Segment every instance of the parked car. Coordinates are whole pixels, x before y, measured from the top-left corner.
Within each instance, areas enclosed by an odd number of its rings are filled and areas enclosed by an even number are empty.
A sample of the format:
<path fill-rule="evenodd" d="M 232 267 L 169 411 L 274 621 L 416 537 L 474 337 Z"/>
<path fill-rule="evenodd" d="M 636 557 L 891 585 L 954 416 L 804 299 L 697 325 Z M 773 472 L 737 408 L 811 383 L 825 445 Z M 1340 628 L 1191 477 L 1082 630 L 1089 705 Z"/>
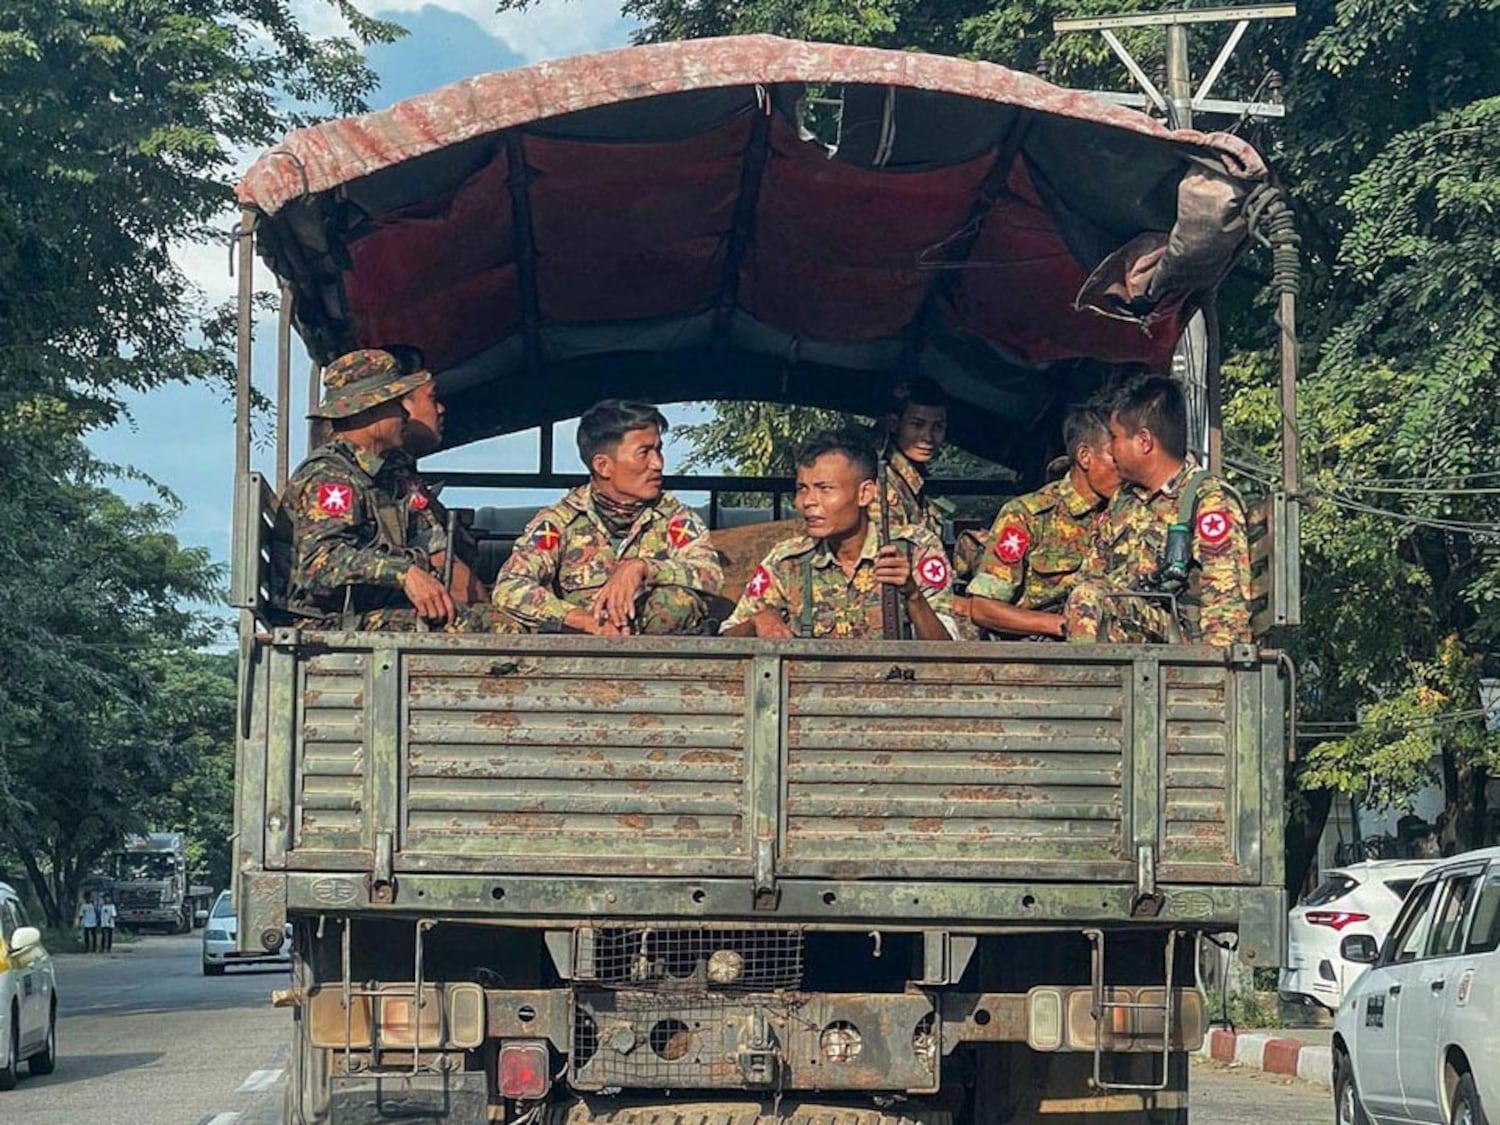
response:
<path fill-rule="evenodd" d="M 1500 1111 L 1500 891 L 1500 848 L 1489 848 L 1440 861 L 1412 887 L 1384 944 L 1363 933 L 1342 939 L 1343 958 L 1373 966 L 1351 988 L 1336 1017 L 1333 1037 L 1335 1110 L 1339 1125 L 1410 1125 L 1483 1125 Z"/>
<path fill-rule="evenodd" d="M 226 890 L 219 894 L 212 907 L 202 936 L 202 971 L 205 976 L 222 975 L 230 965 L 289 963 L 291 954 L 290 927 L 280 947 L 274 952 L 243 952 L 237 948 L 237 918 L 231 892 Z"/>
<path fill-rule="evenodd" d="M 1329 870 L 1321 883 L 1289 913 L 1287 966 L 1280 972 L 1279 991 L 1283 1001 L 1317 1005 L 1335 1013 L 1352 983 L 1367 970 L 1367 965 L 1348 962 L 1339 952 L 1342 939 L 1356 935 L 1369 935 L 1378 946 L 1388 932 L 1407 893 L 1418 878 L 1432 868 L 1434 860 L 1391 860 L 1363 862 Z"/>
<path fill-rule="evenodd" d="M 12 1089 L 18 1081 L 20 1064 L 25 1061 L 31 1076 L 51 1074 L 56 1066 L 56 1023 L 57 1007 L 54 966 L 37 929 L 29 924 L 19 897 L 10 885 L 0 882 L 0 1091 Z"/>

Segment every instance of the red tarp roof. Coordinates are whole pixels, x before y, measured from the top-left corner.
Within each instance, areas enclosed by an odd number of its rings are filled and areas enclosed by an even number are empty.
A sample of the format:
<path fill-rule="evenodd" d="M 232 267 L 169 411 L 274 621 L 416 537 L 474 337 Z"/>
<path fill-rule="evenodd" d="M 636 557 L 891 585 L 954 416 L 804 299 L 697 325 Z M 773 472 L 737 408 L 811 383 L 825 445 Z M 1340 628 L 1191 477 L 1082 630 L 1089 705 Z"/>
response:
<path fill-rule="evenodd" d="M 871 411 L 900 374 L 929 373 L 974 410 L 955 412 L 957 440 L 1012 462 L 1041 452 L 1030 430 L 1112 372 L 1167 362 L 1185 309 L 1225 274 L 1247 239 L 1241 207 L 1266 170 L 1256 152 L 1238 137 L 1169 131 L 1148 117 L 989 63 L 755 36 L 634 47 L 473 78 L 373 114 L 301 130 L 256 161 L 238 190 L 241 204 L 260 212 L 260 251 L 295 294 L 297 327 L 320 360 L 352 347 L 404 342 L 423 348 L 449 396 L 450 440 L 463 441 L 572 415 L 606 393 L 657 399 L 768 398 Z"/>

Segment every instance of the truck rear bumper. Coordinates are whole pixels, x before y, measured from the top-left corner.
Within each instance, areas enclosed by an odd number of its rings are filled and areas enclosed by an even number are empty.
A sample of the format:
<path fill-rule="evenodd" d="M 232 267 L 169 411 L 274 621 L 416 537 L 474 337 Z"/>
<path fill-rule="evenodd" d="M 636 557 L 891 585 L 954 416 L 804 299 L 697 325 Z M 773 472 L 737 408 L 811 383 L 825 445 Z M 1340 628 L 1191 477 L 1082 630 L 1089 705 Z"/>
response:
<path fill-rule="evenodd" d="M 405 1125 L 488 1125 L 488 1076 L 483 1072 L 451 1072 L 444 1074 L 422 1074 L 393 1077 L 334 1077 L 331 1082 L 330 1111 L 328 1119 L 330 1125 L 364 1125 L 397 1119 Z"/>

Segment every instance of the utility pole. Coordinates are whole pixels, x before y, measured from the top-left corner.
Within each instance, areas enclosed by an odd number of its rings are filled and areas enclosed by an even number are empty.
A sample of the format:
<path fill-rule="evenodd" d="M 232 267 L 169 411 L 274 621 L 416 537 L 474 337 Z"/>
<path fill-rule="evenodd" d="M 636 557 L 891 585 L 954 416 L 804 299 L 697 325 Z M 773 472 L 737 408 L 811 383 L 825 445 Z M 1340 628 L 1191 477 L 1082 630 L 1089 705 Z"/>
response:
<path fill-rule="evenodd" d="M 1293 3 L 1244 7 L 1209 8 L 1115 16 L 1056 20 L 1053 28 L 1058 34 L 1097 30 L 1139 87 L 1139 92 L 1091 91 L 1102 99 L 1162 114 L 1171 129 L 1193 128 L 1195 113 L 1251 119 L 1282 118 L 1286 111 L 1280 103 L 1280 76 L 1270 72 L 1248 101 L 1210 98 L 1213 88 L 1253 20 L 1288 18 L 1297 14 Z M 1185 385 L 1195 426 L 1192 445 L 1214 471 L 1222 470 L 1222 407 L 1217 372 L 1217 332 L 1210 334 L 1204 314 L 1200 311 L 1189 321 L 1174 357 L 1174 373 Z M 1162 27 L 1165 31 L 1165 89 L 1164 93 L 1115 34 L 1120 28 Z M 1189 27 L 1229 22 L 1235 25 L 1195 91 L 1189 51 Z M 1260 100 L 1261 89 L 1269 90 L 1269 100 Z"/>

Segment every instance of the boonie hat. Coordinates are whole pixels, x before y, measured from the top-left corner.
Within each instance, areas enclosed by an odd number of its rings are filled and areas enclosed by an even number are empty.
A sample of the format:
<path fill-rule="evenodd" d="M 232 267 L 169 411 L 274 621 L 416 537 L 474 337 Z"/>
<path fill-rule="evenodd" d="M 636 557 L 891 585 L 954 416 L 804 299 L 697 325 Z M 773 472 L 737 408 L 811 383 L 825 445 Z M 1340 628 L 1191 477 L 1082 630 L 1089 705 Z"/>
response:
<path fill-rule="evenodd" d="M 360 349 L 340 356 L 325 367 L 322 378 L 324 389 L 322 403 L 308 414 L 309 418 L 328 419 L 346 418 L 400 397 L 433 380 L 433 374 L 423 367 L 418 356 L 413 355 L 413 362 L 404 365 L 392 352 L 384 349 Z"/>

